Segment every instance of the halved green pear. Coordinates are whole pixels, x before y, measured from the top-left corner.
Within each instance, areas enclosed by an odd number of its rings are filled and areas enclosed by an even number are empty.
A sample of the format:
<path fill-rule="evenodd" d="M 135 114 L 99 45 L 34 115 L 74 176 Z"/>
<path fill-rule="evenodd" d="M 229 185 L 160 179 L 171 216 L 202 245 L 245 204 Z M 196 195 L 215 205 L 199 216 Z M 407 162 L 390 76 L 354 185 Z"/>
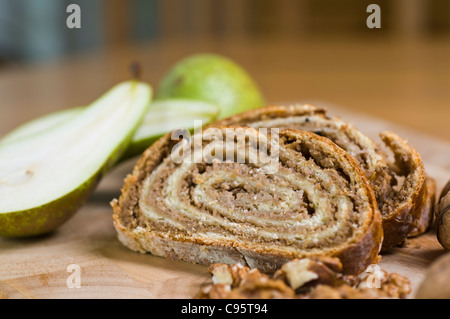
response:
<path fill-rule="evenodd" d="M 181 128 L 193 131 L 196 127 L 211 123 L 216 119 L 220 112 L 220 108 L 213 104 L 204 101 L 185 99 L 165 99 L 163 100 L 153 101 L 141 124 L 133 136 L 132 141 L 124 155 L 121 159 L 122 161 L 141 154 L 147 148 L 160 137 L 175 129 Z"/>
<path fill-rule="evenodd" d="M 3 144 L 15 141 L 35 135 L 41 133 L 65 122 L 77 115 L 82 111 L 83 107 L 75 107 L 61 110 L 39 117 L 23 124 L 16 128 L 0 139 L 0 146 Z"/>
<path fill-rule="evenodd" d="M 201 122 L 202 125 L 208 124 L 215 120 L 220 112 L 220 108 L 213 104 L 201 100 L 179 99 L 178 98 L 153 101 L 150 105 L 149 109 L 140 125 L 133 136 L 129 145 L 121 160 L 122 161 L 141 154 L 149 146 L 160 137 L 173 129 L 180 128 L 185 128 L 191 131 L 195 129 L 195 124 Z M 20 126 L 3 137 L 0 141 L 0 145 L 25 138 L 43 132 L 63 123 L 81 112 L 84 107 L 75 107 L 45 115 L 24 124 Z"/>
<path fill-rule="evenodd" d="M 84 203 L 91 194 L 104 173 L 114 166 L 128 146 L 133 135 L 148 109 L 152 96 L 152 88 L 146 84 L 134 80 L 117 85 L 89 106 L 83 109 L 76 115 L 47 129 L 35 133 L 0 145 L 0 236 L 21 237 L 43 234 L 51 231 L 69 219 Z"/>

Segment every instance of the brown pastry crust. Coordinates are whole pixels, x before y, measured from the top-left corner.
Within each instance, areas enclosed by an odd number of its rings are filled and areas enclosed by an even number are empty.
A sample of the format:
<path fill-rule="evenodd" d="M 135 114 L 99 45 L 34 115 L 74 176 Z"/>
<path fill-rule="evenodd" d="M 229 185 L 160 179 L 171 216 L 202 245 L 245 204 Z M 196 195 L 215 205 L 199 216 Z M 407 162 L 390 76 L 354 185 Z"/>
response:
<path fill-rule="evenodd" d="M 233 125 L 239 126 L 292 128 L 314 132 L 327 137 L 354 157 L 361 166 L 369 180 L 376 197 L 379 208 L 382 213 L 384 232 L 383 250 L 402 244 L 407 237 L 416 236 L 426 231 L 432 222 L 433 209 L 435 198 L 435 188 L 434 181 L 430 178 L 426 179 L 426 174 L 419 153 L 403 139 L 391 132 L 384 132 L 380 134 L 381 139 L 391 152 L 392 156 L 384 149 L 372 141 L 352 125 L 344 122 L 339 118 L 327 116 L 325 109 L 309 105 L 291 105 L 281 106 L 273 105 L 238 114 L 212 124 L 212 126 Z"/>
<path fill-rule="evenodd" d="M 365 270 L 367 266 L 378 261 L 378 256 L 383 238 L 383 232 L 380 215 L 372 189 L 362 170 L 352 157 L 327 139 L 308 132 L 293 130 L 282 130 L 279 135 L 296 140 L 312 142 L 317 147 L 322 149 L 333 158 L 338 158 L 345 167 L 353 183 L 358 186 L 358 196 L 364 199 L 364 211 L 359 215 L 362 223 L 349 240 L 345 240 L 335 247 L 331 246 L 323 250 L 319 248 L 310 250 L 285 249 L 282 245 L 278 246 L 270 244 L 266 245 L 250 241 L 241 243 L 205 236 L 199 237 L 183 233 L 174 229 L 168 229 L 162 230 L 152 226 L 141 209 L 143 186 L 144 182 L 154 170 L 158 168 L 169 155 L 172 148 L 178 141 L 172 141 L 169 133 L 163 137 L 145 151 L 135 166 L 133 172 L 125 179 L 120 198 L 111 202 L 114 212 L 113 217 L 114 225 L 118 232 L 118 238 L 125 245 L 131 249 L 143 253 L 147 252 L 172 259 L 207 265 L 218 262 L 232 264 L 238 263 L 270 273 L 275 271 L 288 260 L 310 256 L 319 256 L 326 255 L 339 258 L 343 265 L 343 272 L 347 274 L 358 274 Z"/>
<path fill-rule="evenodd" d="M 394 161 L 391 165 L 391 169 L 394 173 L 405 177 L 404 186 L 399 190 L 394 198 L 394 207 L 390 212 L 383 217 L 383 226 L 385 233 L 390 235 L 385 237 L 383 248 L 390 248 L 403 243 L 407 237 L 420 234 L 430 226 L 423 223 L 432 221 L 429 217 L 432 213 L 431 207 L 425 206 L 428 196 L 425 170 L 421 158 L 417 151 L 404 140 L 392 132 L 384 132 L 379 134 L 383 141 L 392 151 L 394 155 Z M 432 180 L 429 181 L 430 190 L 432 193 Z"/>
<path fill-rule="evenodd" d="M 420 201 L 417 201 L 417 203 L 414 214 L 416 216 L 414 219 L 412 228 L 408 234 L 408 237 L 414 237 L 422 234 L 429 230 L 433 224 L 434 220 L 434 213 L 436 201 L 436 183 L 434 179 L 428 176 L 425 181 L 425 185 L 423 193 Z"/>

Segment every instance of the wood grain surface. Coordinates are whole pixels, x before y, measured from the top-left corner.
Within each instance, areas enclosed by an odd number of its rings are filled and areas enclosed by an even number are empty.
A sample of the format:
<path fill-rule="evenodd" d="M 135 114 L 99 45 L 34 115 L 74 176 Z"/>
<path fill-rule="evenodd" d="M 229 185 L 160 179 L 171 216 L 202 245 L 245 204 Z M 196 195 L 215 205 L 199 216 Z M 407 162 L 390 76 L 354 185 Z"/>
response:
<path fill-rule="evenodd" d="M 135 253 L 122 246 L 117 239 L 112 223 L 112 211 L 108 204 L 111 199 L 117 197 L 124 177 L 132 170 L 135 159 L 122 164 L 103 180 L 87 204 L 70 220 L 52 234 L 30 239 L 0 239 L 0 295 L 5 298 L 192 298 L 203 284 L 209 283 L 211 279 L 204 266 L 169 260 L 160 257 Z M 426 234 L 409 240 L 404 248 L 396 248 L 381 257 L 380 268 L 389 272 L 396 272 L 409 278 L 413 289 L 412 296 L 420 283 L 428 265 L 445 252 L 437 241 L 433 229 Z M 447 142 L 430 139 L 392 124 L 352 113 L 346 114 L 343 118 L 354 120 L 371 135 L 371 130 L 377 131 L 382 128 L 390 129 L 407 135 L 412 145 L 425 151 L 423 157 L 427 171 L 436 178 L 439 190 L 450 175 L 450 168 L 440 165 L 441 160 L 434 156 L 436 152 L 450 159 L 450 147 Z M 72 264 L 79 265 L 81 272 L 81 288 L 68 288 L 67 283 L 70 273 L 66 268 Z M 328 105 L 331 114 L 344 114 L 345 112 L 335 107 Z"/>
<path fill-rule="evenodd" d="M 408 52 L 408 46 L 398 45 L 388 46 L 364 45 L 347 47 L 338 43 L 332 48 L 334 57 L 339 56 L 342 64 L 333 64 L 334 58 L 330 60 L 323 44 L 314 44 L 302 53 L 303 45 L 281 44 L 277 48 L 285 52 L 286 59 L 271 60 L 276 51 L 271 45 L 257 44 L 253 47 L 237 43 L 229 48 L 226 44 L 205 45 L 170 43 L 157 46 L 128 47 L 101 54 L 78 57 L 44 66 L 21 66 L 0 72 L 0 135 L 31 118 L 59 109 L 88 103 L 112 85 L 127 77 L 126 64 L 133 59 L 142 60 L 146 71 L 146 80 L 154 84 L 171 62 L 188 53 L 208 50 L 226 53 L 242 62 L 262 85 L 270 103 L 312 102 L 328 108 L 330 114 L 340 116 L 376 140 L 380 131 L 391 130 L 408 140 L 421 154 L 428 174 L 437 180 L 438 193 L 450 177 L 450 131 L 448 127 L 450 93 L 448 89 L 450 64 L 438 66 L 444 55 L 448 56 L 450 46 L 446 44 L 415 48 L 412 55 L 403 60 L 402 53 Z M 192 298 L 200 286 L 211 281 L 205 267 L 132 252 L 120 244 L 112 224 L 112 211 L 108 203 L 119 194 L 123 179 L 131 170 L 136 158 L 118 166 L 102 180 L 98 188 L 85 206 L 72 218 L 53 233 L 35 238 L 21 239 L 0 239 L 0 298 Z M 445 252 L 437 241 L 434 233 L 431 229 L 427 234 L 408 240 L 407 245 L 383 255 L 379 266 L 384 270 L 409 277 L 413 286 L 412 298 L 429 264 Z M 387 66 L 377 59 L 364 70 L 364 61 L 352 61 L 352 50 L 374 58 L 392 51 L 385 59 Z M 67 282 L 71 274 L 66 268 L 73 264 L 80 266 L 80 288 L 69 288 Z M 292 64 L 298 54 L 303 63 Z M 375 92 L 368 90 L 374 84 Z"/>

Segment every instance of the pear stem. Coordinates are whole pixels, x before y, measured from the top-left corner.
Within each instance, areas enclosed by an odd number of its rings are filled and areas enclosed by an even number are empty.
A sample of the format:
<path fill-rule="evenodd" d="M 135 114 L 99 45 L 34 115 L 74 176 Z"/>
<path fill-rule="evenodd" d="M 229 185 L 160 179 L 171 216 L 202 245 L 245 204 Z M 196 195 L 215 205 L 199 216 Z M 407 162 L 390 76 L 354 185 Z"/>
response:
<path fill-rule="evenodd" d="M 130 70 L 132 77 L 133 80 L 140 81 L 142 72 L 142 68 L 140 63 L 135 61 L 130 66 Z"/>

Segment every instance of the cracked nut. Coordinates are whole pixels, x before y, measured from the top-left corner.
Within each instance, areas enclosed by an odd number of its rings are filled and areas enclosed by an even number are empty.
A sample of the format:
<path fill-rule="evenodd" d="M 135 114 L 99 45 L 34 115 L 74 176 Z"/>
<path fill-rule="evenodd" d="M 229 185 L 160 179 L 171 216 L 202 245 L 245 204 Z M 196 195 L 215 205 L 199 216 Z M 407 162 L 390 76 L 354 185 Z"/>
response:
<path fill-rule="evenodd" d="M 411 290 L 410 282 L 407 278 L 395 273 L 390 274 L 380 269 L 377 273 L 371 272 L 357 276 L 346 276 L 342 274 L 342 264 L 338 258 L 324 257 L 312 257 L 300 259 L 294 259 L 286 263 L 270 277 L 256 268 L 252 269 L 240 264 L 213 264 L 208 269 L 213 278 L 213 283 L 201 289 L 196 298 L 211 299 L 250 299 L 254 298 L 263 299 L 274 299 L 278 298 L 287 299 L 297 298 L 302 299 L 359 299 L 406 298 Z"/>
<path fill-rule="evenodd" d="M 322 257 L 313 258 L 295 259 L 288 262 L 281 267 L 274 275 L 274 279 L 281 279 L 288 283 L 295 291 L 301 287 L 321 284 L 325 284 L 334 286 L 339 281 L 338 272 L 342 270 L 342 264 L 338 258 Z"/>
<path fill-rule="evenodd" d="M 425 274 L 424 278 L 420 284 L 418 288 L 416 293 L 415 298 L 420 299 L 450 299 L 450 253 L 447 253 L 440 257 L 430 266 Z"/>
<path fill-rule="evenodd" d="M 287 299 L 295 298 L 295 292 L 281 280 L 272 279 L 261 273 L 256 269 L 252 269 L 248 274 L 247 278 L 242 281 L 239 286 L 232 290 L 228 296 L 228 298 L 235 299 Z"/>
<path fill-rule="evenodd" d="M 231 265 L 225 264 L 213 264 L 207 269 L 213 275 L 213 284 L 202 288 L 196 298 L 207 299 L 282 299 L 295 298 L 295 292 L 281 280 L 276 280 L 271 278 L 265 274 L 261 273 L 258 269 L 251 269 L 240 264 Z"/>
<path fill-rule="evenodd" d="M 440 196 L 438 203 L 436 206 L 436 212 L 437 238 L 441 245 L 446 249 L 450 249 L 450 180 L 443 189 Z"/>
<path fill-rule="evenodd" d="M 222 263 L 217 263 L 209 266 L 208 271 L 212 276 L 213 284 L 228 284 L 234 286 L 232 287 L 237 287 L 248 275 L 251 269 L 238 263 L 233 265 Z"/>

